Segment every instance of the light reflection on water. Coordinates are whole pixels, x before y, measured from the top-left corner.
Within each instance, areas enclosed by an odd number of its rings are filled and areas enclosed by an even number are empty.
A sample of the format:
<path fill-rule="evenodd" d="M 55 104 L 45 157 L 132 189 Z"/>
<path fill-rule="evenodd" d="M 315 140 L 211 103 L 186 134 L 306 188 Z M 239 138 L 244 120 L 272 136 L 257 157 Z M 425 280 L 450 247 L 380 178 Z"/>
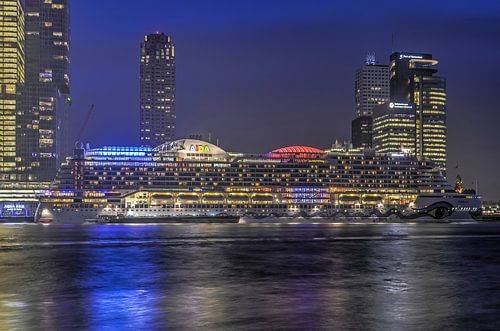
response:
<path fill-rule="evenodd" d="M 168 328 L 203 329 L 338 329 L 371 327 L 380 329 L 477 328 L 492 328 L 497 322 L 500 303 L 500 224 L 350 225 L 331 225 L 228 225 L 68 226 L 0 225 L 0 329 L 65 329 L 69 328 L 134 330 Z"/>

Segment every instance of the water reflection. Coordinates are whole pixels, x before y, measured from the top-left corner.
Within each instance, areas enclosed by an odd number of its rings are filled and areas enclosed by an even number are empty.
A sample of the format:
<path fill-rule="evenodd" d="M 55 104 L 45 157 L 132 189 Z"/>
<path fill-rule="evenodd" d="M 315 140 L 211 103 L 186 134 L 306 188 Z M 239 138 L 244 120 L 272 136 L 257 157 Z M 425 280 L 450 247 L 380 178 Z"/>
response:
<path fill-rule="evenodd" d="M 442 328 L 456 328 L 464 325 L 487 328 L 496 322 L 495 311 L 500 305 L 500 282 L 496 276 L 500 270 L 500 226 L 478 227 L 470 225 L 422 226 L 245 226 L 229 225 L 153 226 L 131 227 L 124 226 L 46 227 L 26 226 L 0 227 L 0 329 L 138 329 L 178 328 L 193 329 L 287 329 L 364 328 L 368 325 L 384 329 L 421 329 L 430 326 Z"/>
<path fill-rule="evenodd" d="M 86 268 L 80 278 L 80 283 L 78 287 L 84 290 L 86 296 L 82 298 L 88 301 L 89 310 L 86 315 L 90 326 L 114 330 L 119 329 L 124 325 L 131 329 L 141 330 L 150 328 L 159 318 L 160 283 L 151 280 L 157 273 L 157 265 L 154 261 L 155 250 L 150 248 L 145 250 L 127 248 L 103 250 L 90 249 L 86 255 L 87 259 L 83 264 Z M 161 281 L 168 281 L 167 277 Z"/>

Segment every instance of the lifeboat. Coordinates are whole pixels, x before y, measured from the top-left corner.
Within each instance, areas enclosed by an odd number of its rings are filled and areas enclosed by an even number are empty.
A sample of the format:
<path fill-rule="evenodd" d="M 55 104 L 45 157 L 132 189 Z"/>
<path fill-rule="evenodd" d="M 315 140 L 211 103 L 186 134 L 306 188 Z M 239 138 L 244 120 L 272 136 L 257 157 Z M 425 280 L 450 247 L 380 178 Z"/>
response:
<path fill-rule="evenodd" d="M 255 203 L 271 203 L 275 200 L 274 199 L 272 195 L 264 194 L 257 194 L 252 197 L 252 202 Z"/>
<path fill-rule="evenodd" d="M 363 200 L 363 203 L 370 204 L 377 204 L 382 202 L 383 200 L 383 198 L 379 196 L 364 196 L 362 200 Z"/>
<path fill-rule="evenodd" d="M 339 200 L 340 200 L 341 203 L 345 203 L 352 204 L 359 202 L 360 202 L 360 197 L 358 196 L 341 196 Z"/>
<path fill-rule="evenodd" d="M 225 202 L 225 198 L 223 194 L 215 193 L 211 193 L 213 194 L 204 194 L 202 200 L 203 198 L 203 202 L 208 203 L 223 203 Z"/>
<path fill-rule="evenodd" d="M 151 197 L 152 203 L 155 204 L 166 204 L 173 203 L 173 201 L 174 199 L 172 194 L 153 194 Z"/>
<path fill-rule="evenodd" d="M 177 198 L 180 203 L 197 203 L 199 202 L 199 198 L 197 194 L 194 194 L 180 193 Z"/>
<path fill-rule="evenodd" d="M 236 203 L 248 203 L 249 199 L 249 197 L 245 194 L 229 194 L 228 199 L 229 202 Z"/>

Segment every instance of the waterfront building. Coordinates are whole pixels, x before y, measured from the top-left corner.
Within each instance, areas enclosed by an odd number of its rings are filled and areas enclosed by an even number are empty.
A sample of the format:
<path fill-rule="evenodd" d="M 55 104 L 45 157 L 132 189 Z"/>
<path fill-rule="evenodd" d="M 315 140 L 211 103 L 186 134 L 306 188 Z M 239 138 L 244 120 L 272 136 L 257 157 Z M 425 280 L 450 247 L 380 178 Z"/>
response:
<path fill-rule="evenodd" d="M 0 223 L 7 221 L 23 221 L 32 222 L 39 204 L 39 197 L 45 194 L 48 188 L 47 183 L 11 181 L 9 182 L 2 182 L 0 185 Z"/>
<path fill-rule="evenodd" d="M 373 120 L 372 116 L 362 116 L 358 117 L 352 121 L 352 143 L 354 147 L 361 148 L 365 148 L 369 149 L 372 148 L 373 142 L 372 144 L 373 136 Z"/>
<path fill-rule="evenodd" d="M 369 54 L 364 65 L 356 71 L 355 78 L 355 96 L 356 118 L 352 123 L 352 140 L 354 147 L 372 148 L 372 143 L 371 120 L 369 119 L 372 115 L 374 107 L 389 102 L 389 65 L 377 64 L 374 54 Z"/>
<path fill-rule="evenodd" d="M 246 215 L 259 214 L 274 215 L 327 214 L 334 210 L 367 210 L 397 208 L 406 208 L 420 193 L 449 190 L 453 190 L 430 161 L 403 155 L 382 155 L 336 145 L 329 151 L 307 146 L 293 146 L 277 149 L 263 155 L 228 152 L 208 142 L 190 139 L 185 139 L 165 143 L 153 149 L 149 147 L 106 147 L 89 150 L 78 150 L 74 157 L 62 166 L 51 192 L 41 198 L 42 217 L 72 219 L 96 218 L 102 211 L 112 211 L 118 215 L 127 216 L 161 217 L 187 215 Z"/>
<path fill-rule="evenodd" d="M 0 63 L 0 182 L 9 181 L 16 181 L 22 179 L 23 175 L 22 160 L 18 152 L 17 125 L 17 115 L 20 110 L 20 94 L 25 80 L 24 73 L 24 11 L 20 0 L 5 0 L 0 2 L 0 38 L 1 42 Z"/>
<path fill-rule="evenodd" d="M 175 81 L 175 47 L 170 37 L 162 33 L 156 33 L 145 36 L 144 40 L 141 44 L 140 75 L 140 140 L 142 146 L 156 147 L 168 141 L 172 141 L 175 137 L 176 119 L 175 96 L 176 85 Z"/>
<path fill-rule="evenodd" d="M 446 79 L 435 75 L 437 71 L 436 66 L 439 62 L 434 59 L 431 54 L 407 53 L 395 52 L 390 57 L 390 85 L 391 103 L 413 104 L 415 115 L 415 141 L 414 152 L 419 158 L 431 158 L 442 170 L 446 170 L 446 152 L 447 140 L 446 135 L 447 131 L 446 122 Z"/>
<path fill-rule="evenodd" d="M 415 155 L 415 113 L 413 105 L 406 103 L 396 103 L 392 102 L 376 107 L 373 114 L 373 147 L 377 153 L 395 155 L 404 154 Z"/>
<path fill-rule="evenodd" d="M 69 71 L 70 61 L 70 15 L 69 0 L 26 0 L 26 87 L 24 95 L 24 119 L 21 128 L 23 136 L 21 149 L 25 157 L 29 159 L 33 175 L 37 181 L 53 181 L 58 167 L 58 159 L 62 160 L 69 153 L 68 148 L 69 144 L 68 111 L 70 75 Z"/>

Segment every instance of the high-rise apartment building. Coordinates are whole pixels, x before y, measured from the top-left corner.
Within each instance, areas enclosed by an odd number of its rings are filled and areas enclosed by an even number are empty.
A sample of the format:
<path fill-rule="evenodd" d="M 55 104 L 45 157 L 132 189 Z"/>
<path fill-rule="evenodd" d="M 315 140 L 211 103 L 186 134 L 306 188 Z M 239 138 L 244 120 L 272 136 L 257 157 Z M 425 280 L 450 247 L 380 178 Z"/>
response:
<path fill-rule="evenodd" d="M 24 14 L 22 5 L 20 0 L 4 0 L 0 2 L 0 40 L 1 46 L 0 57 L 0 181 L 15 181 L 21 179 L 23 171 L 22 166 L 22 160 L 17 151 L 17 115 L 20 110 L 20 92 L 25 79 L 24 74 Z"/>
<path fill-rule="evenodd" d="M 391 102 L 396 103 L 407 103 L 413 105 L 415 114 L 415 142 L 414 153 L 419 157 L 432 159 L 443 171 L 446 167 L 447 128 L 446 123 L 446 79 L 435 75 L 437 71 L 436 66 L 438 62 L 429 54 L 405 53 L 395 52 L 390 57 L 390 79 Z"/>
<path fill-rule="evenodd" d="M 352 142 L 354 147 L 359 148 L 372 148 L 371 118 L 374 107 L 385 103 L 389 101 L 389 65 L 377 64 L 373 54 L 369 54 L 364 65 L 356 71 L 355 78 L 355 98 L 356 118 L 352 123 Z"/>
<path fill-rule="evenodd" d="M 155 147 L 167 141 L 173 140 L 175 136 L 176 120 L 175 97 L 175 47 L 170 37 L 162 33 L 156 33 L 145 36 L 144 40 L 141 44 L 140 85 L 140 138 L 142 146 L 146 146 Z"/>
<path fill-rule="evenodd" d="M 26 86 L 24 94 L 24 113 L 20 133 L 24 135 L 22 150 L 26 157 L 31 156 L 30 165 L 36 179 L 42 181 L 51 181 L 55 176 L 59 162 L 58 158 L 63 158 L 69 152 L 63 148 L 68 144 L 68 135 L 63 135 L 60 130 L 68 131 L 68 115 L 64 100 L 69 100 L 69 91 L 70 77 L 69 73 L 70 59 L 70 15 L 69 0 L 25 0 L 26 38 Z"/>

